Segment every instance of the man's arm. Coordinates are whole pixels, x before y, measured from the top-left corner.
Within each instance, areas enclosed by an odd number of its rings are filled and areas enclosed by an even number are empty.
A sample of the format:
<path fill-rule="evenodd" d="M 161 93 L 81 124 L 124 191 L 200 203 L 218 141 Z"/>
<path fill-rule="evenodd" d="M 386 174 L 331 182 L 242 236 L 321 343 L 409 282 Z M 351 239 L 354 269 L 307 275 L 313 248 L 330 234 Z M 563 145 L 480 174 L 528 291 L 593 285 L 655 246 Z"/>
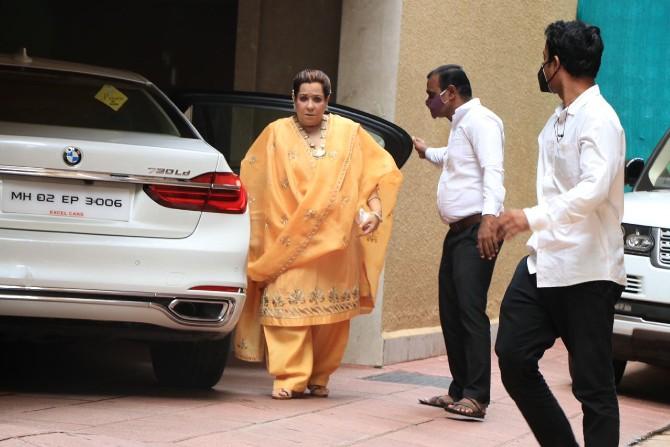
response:
<path fill-rule="evenodd" d="M 497 217 L 502 210 L 505 196 L 503 159 L 504 147 L 504 135 L 502 129 L 492 117 L 478 122 L 475 126 L 467 130 L 471 135 L 472 145 L 483 173 L 483 190 L 482 219 L 478 234 L 478 247 L 481 257 L 491 260 L 496 256 L 499 250 L 499 240 L 497 234 Z"/>
<path fill-rule="evenodd" d="M 427 159 L 435 165 L 442 166 L 445 158 L 447 157 L 447 147 L 434 148 L 428 147 L 427 143 L 422 139 L 418 137 L 411 137 L 414 144 L 414 147 L 418 154 L 421 159 Z"/>

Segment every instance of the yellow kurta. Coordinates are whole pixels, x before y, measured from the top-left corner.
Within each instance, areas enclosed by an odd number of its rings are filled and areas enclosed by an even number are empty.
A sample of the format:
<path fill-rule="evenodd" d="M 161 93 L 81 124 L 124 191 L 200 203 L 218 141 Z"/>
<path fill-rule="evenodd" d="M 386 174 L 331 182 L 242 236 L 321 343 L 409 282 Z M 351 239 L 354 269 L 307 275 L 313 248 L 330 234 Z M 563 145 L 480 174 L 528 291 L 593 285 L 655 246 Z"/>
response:
<path fill-rule="evenodd" d="M 239 358 L 252 361 L 262 361 L 264 349 L 261 325 L 284 326 L 304 326 L 335 323 L 372 310 L 391 230 L 392 214 L 402 177 L 392 157 L 358 124 L 348 119 L 330 114 L 325 140 L 326 156 L 315 159 L 292 118 L 280 119 L 268 125 L 254 143 L 242 161 L 241 180 L 248 192 L 251 221 L 251 236 L 249 257 L 247 299 L 235 336 L 235 352 Z M 367 208 L 367 199 L 377 187 L 385 218 L 375 232 L 364 237 L 354 220 L 360 207 Z"/>

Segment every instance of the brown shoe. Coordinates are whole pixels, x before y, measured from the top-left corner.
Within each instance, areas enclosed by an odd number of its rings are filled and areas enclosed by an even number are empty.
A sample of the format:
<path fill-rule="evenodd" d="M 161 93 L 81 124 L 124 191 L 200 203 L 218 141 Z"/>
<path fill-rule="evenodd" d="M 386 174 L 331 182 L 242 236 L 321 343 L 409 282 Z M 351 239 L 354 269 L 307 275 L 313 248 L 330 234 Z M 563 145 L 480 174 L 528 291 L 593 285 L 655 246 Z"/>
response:
<path fill-rule="evenodd" d="M 487 405 L 479 402 L 474 399 L 465 397 L 460 400 L 444 408 L 449 413 L 448 417 L 453 419 L 479 421 L 484 421 Z"/>
<path fill-rule="evenodd" d="M 445 408 L 449 405 L 453 404 L 455 401 L 450 395 L 446 394 L 447 395 L 439 395 L 431 397 L 427 399 L 420 399 L 418 400 L 420 404 L 437 407 L 441 408 Z"/>
<path fill-rule="evenodd" d="M 326 386 L 320 385 L 308 385 L 308 388 L 310 392 L 310 395 L 316 397 L 327 398 L 329 395 L 329 390 Z"/>
<path fill-rule="evenodd" d="M 273 389 L 271 396 L 272 398 L 278 400 L 286 400 L 303 397 L 304 392 L 299 392 L 281 388 L 279 389 Z"/>

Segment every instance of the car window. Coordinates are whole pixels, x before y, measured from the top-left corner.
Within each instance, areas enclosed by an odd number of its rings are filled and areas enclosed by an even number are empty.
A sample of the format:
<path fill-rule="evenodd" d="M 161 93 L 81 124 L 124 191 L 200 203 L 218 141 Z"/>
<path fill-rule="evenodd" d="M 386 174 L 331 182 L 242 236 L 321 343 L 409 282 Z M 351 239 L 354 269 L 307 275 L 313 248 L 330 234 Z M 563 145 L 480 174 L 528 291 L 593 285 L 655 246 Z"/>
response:
<path fill-rule="evenodd" d="M 642 174 L 634 187 L 634 191 L 642 191 L 665 190 L 670 189 L 670 127 L 666 132 L 654 149 L 648 161 L 644 167 Z"/>
<path fill-rule="evenodd" d="M 649 179 L 655 190 L 656 189 L 670 189 L 670 138 L 668 138 L 663 145 L 651 164 L 648 171 Z"/>
<path fill-rule="evenodd" d="M 149 86 L 143 84 L 83 75 L 55 72 L 0 69 L 0 121 L 72 127 L 138 132 L 189 137 L 195 137 L 185 121 L 168 101 Z M 182 120 L 181 124 L 174 117 Z"/>
<path fill-rule="evenodd" d="M 240 164 L 247 151 L 256 138 L 268 124 L 280 118 L 292 115 L 290 111 L 271 109 L 267 109 L 244 105 L 218 104 L 209 104 L 205 103 L 191 106 L 191 118 L 194 125 L 200 132 L 203 138 L 223 154 L 233 170 L 239 172 Z M 365 128 L 377 142 L 384 148 L 385 142 L 383 137 L 370 128 Z"/>
<path fill-rule="evenodd" d="M 176 102 L 185 113 L 204 138 L 208 142 L 223 154 L 233 170 L 239 172 L 240 164 L 250 146 L 256 138 L 269 123 L 280 118 L 290 116 L 293 112 L 290 98 L 267 95 L 238 93 L 209 94 L 183 93 L 176 96 Z M 353 109 L 331 104 L 328 109 L 334 113 L 344 116 L 360 123 L 371 136 L 394 157 L 398 166 L 402 166 L 411 152 L 411 138 L 401 128 L 378 117 Z"/>

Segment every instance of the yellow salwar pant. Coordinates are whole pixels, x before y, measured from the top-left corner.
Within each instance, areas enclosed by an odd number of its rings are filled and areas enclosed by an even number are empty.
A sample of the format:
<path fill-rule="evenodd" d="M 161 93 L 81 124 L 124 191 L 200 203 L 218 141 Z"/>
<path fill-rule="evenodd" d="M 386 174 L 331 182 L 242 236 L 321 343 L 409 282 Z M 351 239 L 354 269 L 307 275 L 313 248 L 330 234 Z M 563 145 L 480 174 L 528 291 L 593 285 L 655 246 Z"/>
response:
<path fill-rule="evenodd" d="M 346 347 L 349 336 L 350 320 L 346 320 L 330 324 L 291 327 L 283 326 L 263 326 L 267 347 L 267 364 L 268 372 L 276 378 L 273 385 L 273 390 L 285 389 L 294 392 L 304 392 L 308 385 L 317 385 L 326 386 L 332 373 L 339 367 Z"/>

